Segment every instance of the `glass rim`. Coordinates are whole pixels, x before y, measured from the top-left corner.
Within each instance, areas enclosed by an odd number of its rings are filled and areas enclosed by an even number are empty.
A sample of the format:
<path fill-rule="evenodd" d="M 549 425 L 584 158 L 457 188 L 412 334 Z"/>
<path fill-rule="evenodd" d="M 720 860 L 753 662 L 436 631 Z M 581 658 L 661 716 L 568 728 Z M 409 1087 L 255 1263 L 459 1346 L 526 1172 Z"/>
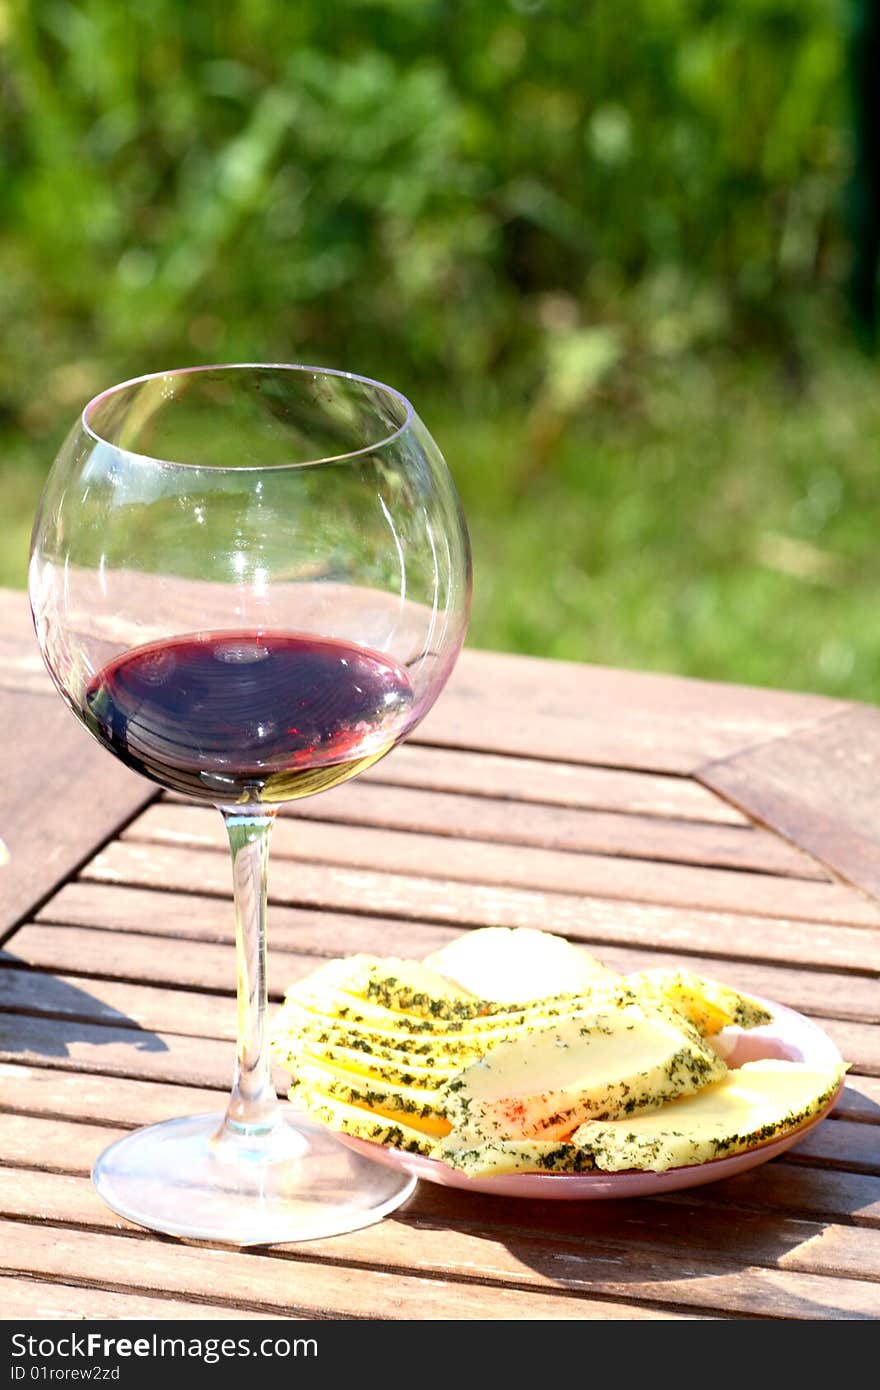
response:
<path fill-rule="evenodd" d="M 83 431 L 95 442 L 130 458 L 174 468 L 190 469 L 201 472 L 236 473 L 282 471 L 348 461 L 384 449 L 396 441 L 412 424 L 416 413 L 409 399 L 393 386 L 363 375 L 335 368 L 283 362 L 225 362 L 166 369 L 142 374 L 107 387 L 90 399 L 82 409 L 80 418 Z M 228 465 L 195 463 L 143 454 L 105 438 L 89 421 L 89 414 L 103 402 L 114 395 L 149 382 L 209 372 L 236 372 L 245 370 L 257 370 L 298 373 L 303 375 L 336 377 L 374 388 L 392 398 L 404 408 L 404 418 L 399 426 L 385 437 L 354 450 L 288 463 Z"/>

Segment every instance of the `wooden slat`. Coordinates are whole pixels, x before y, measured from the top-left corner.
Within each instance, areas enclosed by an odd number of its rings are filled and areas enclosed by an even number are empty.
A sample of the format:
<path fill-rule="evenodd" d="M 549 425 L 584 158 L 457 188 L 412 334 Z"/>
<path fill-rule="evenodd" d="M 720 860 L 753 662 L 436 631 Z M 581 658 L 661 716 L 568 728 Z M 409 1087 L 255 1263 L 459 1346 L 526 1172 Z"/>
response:
<path fill-rule="evenodd" d="M 39 1119 L 32 1117 L 0 1113 L 0 1134 L 3 1140 L 0 1161 L 6 1168 L 28 1167 L 51 1172 L 89 1174 L 96 1158 L 108 1146 L 124 1136 L 127 1131 L 103 1125 Z"/>
<path fill-rule="evenodd" d="M 40 1116 L 49 1119 L 66 1118 L 80 1122 L 91 1122 L 127 1129 L 176 1117 L 224 1108 L 226 1099 L 224 1090 L 175 1085 L 161 1081 L 124 1078 L 84 1072 L 63 1072 L 43 1066 L 7 1063 L 0 1065 L 0 1101 L 3 1111 L 13 1114 Z M 229 1085 L 230 1076 L 224 1076 L 221 1084 Z"/>
<path fill-rule="evenodd" d="M 880 898 L 880 711 L 870 708 L 854 708 L 815 727 L 791 734 L 700 770 L 700 781 L 724 794 L 750 814 L 808 850 L 848 881 Z"/>
<path fill-rule="evenodd" d="M 848 1073 L 844 1090 L 838 1102 L 835 1113 L 862 1123 L 880 1123 L 880 1080 Z"/>
<path fill-rule="evenodd" d="M 154 1018 L 153 999 L 161 1000 L 165 1016 L 180 1019 L 181 1031 L 204 1035 L 210 1018 L 217 1019 L 216 995 L 191 990 L 234 993 L 236 977 L 235 953 L 232 945 L 182 941 L 170 952 L 164 938 L 122 933 L 109 940 L 107 933 L 80 928 L 27 926 L 18 931 L 6 951 L 0 956 L 0 1007 L 50 1016 L 91 1016 L 80 995 L 103 998 L 107 1021 L 112 1021 L 116 1010 L 131 1009 L 141 1026 L 158 1026 L 144 1021 L 147 1009 Z M 286 984 L 312 971 L 319 962 L 313 957 L 272 950 L 270 996 L 281 999 Z M 36 969 L 24 974 L 16 967 L 23 964 Z M 224 1023 L 221 1036 L 230 1035 Z M 173 987 L 155 990 L 154 985 Z"/>
<path fill-rule="evenodd" d="M 0 830 L 10 852 L 10 861 L 0 871 L 0 937 L 53 890 L 108 836 L 155 795 L 156 790 L 98 748 L 58 699 L 51 701 L 38 696 L 0 691 L 0 762 L 4 771 L 0 786 Z"/>
<path fill-rule="evenodd" d="M 484 1276 L 497 1283 L 638 1298 L 648 1302 L 669 1303 L 671 1290 L 676 1289 L 676 1301 L 709 1311 L 781 1317 L 828 1316 L 870 1316 L 878 1294 L 876 1284 L 853 1273 L 846 1279 L 830 1278 L 820 1273 L 765 1267 L 739 1269 L 717 1252 L 630 1239 L 624 1248 L 621 1242 L 583 1238 L 577 1244 L 553 1242 L 526 1233 L 492 1237 L 485 1229 L 475 1234 L 452 1227 L 431 1229 L 430 1240 L 408 1220 L 392 1219 L 378 1226 L 309 1245 L 308 1254 L 367 1267 L 389 1268 L 400 1264 L 423 1275 L 472 1279 L 478 1253 Z M 15 1170 L 0 1174 L 0 1209 L 39 1220 L 48 1199 L 52 1202 L 52 1221 L 69 1221 L 101 1230 L 130 1231 L 131 1227 L 104 1209 L 86 1182 Z M 274 1258 L 296 1247 L 278 1246 L 271 1252 Z M 807 1299 L 815 1306 L 808 1315 L 803 1306 Z"/>
<path fill-rule="evenodd" d="M 478 910 L 486 911 L 487 895 L 476 893 L 476 906 L 455 926 L 363 913 L 287 906 L 274 900 L 270 920 L 270 952 L 280 949 L 332 956 L 366 951 L 378 954 L 425 955 L 455 938 L 466 926 L 489 924 L 542 927 L 590 944 L 601 958 L 616 947 L 702 956 L 717 970 L 728 961 L 758 960 L 821 970 L 880 972 L 880 933 L 872 930 L 740 915 L 733 919 L 723 914 L 584 897 L 578 898 L 522 893 L 506 894 L 499 908 L 498 895 L 488 895 L 489 913 L 482 919 Z M 80 925 L 113 931 L 168 935 L 183 940 L 228 941 L 232 939 L 231 881 L 213 897 L 186 892 L 158 891 L 84 878 L 64 886 L 36 915 L 39 922 Z M 449 885 L 452 908 L 465 902 L 459 885 Z"/>
<path fill-rule="evenodd" d="M 132 888 L 83 879 L 67 884 L 36 915 L 37 924 L 81 925 L 89 929 L 173 937 L 176 942 L 231 942 L 235 936 L 232 904 L 226 898 Z M 436 950 L 461 934 L 455 928 L 391 918 L 287 907 L 276 903 L 271 911 L 270 946 L 273 955 L 279 950 L 329 956 L 364 953 L 407 955 L 417 937 L 423 955 Z"/>
<path fill-rule="evenodd" d="M 297 862 L 279 857 L 271 864 L 269 901 L 409 918 L 474 926 L 539 926 L 568 935 L 582 935 L 589 907 L 588 892 L 539 891 L 502 884 L 464 883 L 456 879 L 387 872 L 377 873 L 355 867 Z M 120 839 L 109 845 L 84 867 L 83 878 L 150 888 L 158 883 L 181 893 L 195 886 L 204 892 L 227 895 L 229 875 L 228 855 L 215 851 Z M 846 924 L 876 926 L 877 906 L 855 897 L 837 900 L 827 911 L 827 925 L 835 926 L 839 912 Z M 782 923 L 797 915 L 797 903 L 787 902 L 781 893 L 763 904 L 767 910 L 776 908 Z M 602 885 L 620 891 L 620 898 L 607 897 L 615 906 L 609 917 L 627 912 L 626 885 L 622 871 L 619 883 Z M 732 910 L 733 934 L 724 941 L 724 953 L 734 955 L 736 909 Z M 809 902 L 813 922 L 822 920 L 822 903 Z M 677 911 L 691 916 L 700 910 L 681 901 Z M 743 916 L 755 917 L 751 903 L 741 902 Z M 815 884 L 816 893 L 838 891 L 826 884 Z M 705 898 L 728 898 L 718 887 Z M 656 897 L 670 897 L 656 885 Z M 644 880 L 644 892 L 651 892 L 651 882 Z M 710 901 L 707 911 L 719 910 Z M 741 874 L 742 881 L 757 877 Z M 696 874 L 699 870 L 677 870 Z"/>
<path fill-rule="evenodd" d="M 762 1211 L 770 1209 L 782 1214 L 811 1219 L 821 1216 L 830 1220 L 846 1221 L 861 1226 L 880 1228 L 880 1178 L 870 1175 L 828 1170 L 821 1167 L 788 1161 L 776 1160 L 734 1178 L 712 1185 L 710 1198 L 705 1196 L 709 1189 L 695 1189 L 688 1195 L 694 1203 L 726 1201 L 731 1207 Z"/>
<path fill-rule="evenodd" d="M 880 904 L 843 885 L 687 866 L 538 849 L 481 844 L 431 835 L 280 820 L 272 833 L 272 891 L 283 901 L 304 901 L 286 895 L 285 884 L 301 881 L 308 866 L 321 865 L 332 871 L 371 870 L 373 877 L 407 876 L 413 885 L 413 908 L 426 917 L 418 898 L 431 896 L 431 884 L 467 883 L 467 898 L 481 887 L 520 888 L 680 906 L 780 916 L 801 916 L 806 920 L 880 926 Z M 149 853 L 154 883 L 182 884 L 178 876 L 165 877 L 164 864 L 173 862 L 174 849 L 162 855 L 165 844 L 183 848 L 191 866 L 189 882 L 203 888 L 202 874 L 209 872 L 209 852 L 218 858 L 223 835 L 221 819 L 209 810 L 163 804 L 151 807 L 89 868 L 90 876 L 100 876 L 102 867 L 127 851 Z M 323 869 L 324 882 L 332 875 Z"/>
<path fill-rule="evenodd" d="M 665 773 L 688 774 L 711 760 L 719 760 L 753 744 L 807 727 L 846 709 L 844 702 L 788 693 L 496 653 L 464 651 L 444 693 L 414 737 L 421 743 Z"/>
<path fill-rule="evenodd" d="M 636 950 L 604 947 L 599 954 L 604 964 L 623 973 L 649 968 L 690 969 L 726 983 L 746 993 L 758 995 L 818 1019 L 828 1017 L 877 1023 L 880 1019 L 880 990 L 875 976 L 850 975 L 748 962 L 730 962 L 706 958 L 692 953 Z"/>
<path fill-rule="evenodd" d="M 524 1203 L 509 1199 L 473 1197 L 423 1183 L 399 1217 L 410 1223 L 435 1225 L 440 1223 L 477 1230 L 515 1229 L 580 1242 L 589 1237 L 655 1245 L 660 1227 L 665 1222 L 670 1249 L 695 1247 L 720 1252 L 726 1247 L 722 1235 L 731 1231 L 730 1197 L 724 1184 L 700 1189 L 699 1220 L 694 1220 L 693 1194 L 580 1206 Z M 95 1157 L 114 1136 L 113 1126 L 79 1122 L 75 1129 L 52 1119 L 46 1123 L 7 1122 L 5 1133 L 10 1174 L 0 1179 L 7 1215 L 38 1214 L 25 1207 L 14 1174 L 26 1169 L 35 1173 L 31 1191 L 64 1195 L 89 1173 Z M 737 1254 L 759 1263 L 776 1264 L 782 1254 L 798 1249 L 798 1261 L 786 1261 L 794 1267 L 817 1272 L 841 1272 L 880 1279 L 880 1231 L 860 1237 L 852 1227 L 841 1227 L 833 1254 L 826 1247 L 818 1261 L 812 1246 L 823 1228 L 820 1222 L 802 1224 L 777 1218 L 768 1199 L 766 1213 L 737 1216 Z M 217 1094 L 188 1092 L 183 1088 L 157 1088 L 129 1081 L 121 1103 L 132 1125 L 217 1107 Z M 80 1220 L 80 1216 L 68 1207 L 46 1203 L 44 1215 L 64 1221 Z M 66 1106 L 72 1113 L 75 1096 L 84 1096 L 88 1106 L 90 1092 L 72 1090 L 68 1082 L 83 1079 L 65 1076 Z M 44 1151 L 55 1152 L 55 1172 L 45 1171 Z M 162 1089 L 165 1108 L 157 1108 L 153 1092 Z M 92 1212 L 92 1225 L 96 1213 L 105 1209 L 96 1203 Z M 834 1131 L 838 1122 L 830 1122 L 821 1129 Z M 745 1249 L 740 1235 L 749 1235 Z"/>
<path fill-rule="evenodd" d="M 880 1279 L 880 1230 L 835 1224 L 821 1208 L 813 1221 L 803 1215 L 804 1202 L 815 1199 L 817 1174 L 777 1161 L 748 1176 L 763 1177 L 746 1193 L 736 1190 L 742 1179 L 665 1197 L 607 1204 L 538 1204 L 471 1196 L 424 1184 L 393 1221 L 369 1236 L 339 1239 L 308 1247 L 335 1259 L 377 1261 L 384 1249 L 418 1268 L 420 1246 L 429 1245 L 429 1261 L 438 1258 L 437 1230 L 446 1230 L 442 1268 L 449 1274 L 458 1260 L 466 1271 L 488 1266 L 489 1275 L 519 1278 L 531 1247 L 533 1267 L 545 1277 L 571 1278 L 574 1269 L 585 1282 L 593 1275 L 572 1257 L 585 1254 L 601 1258 L 603 1279 L 635 1251 L 651 1263 L 653 1275 L 671 1276 L 666 1259 L 686 1261 L 689 1279 L 696 1276 L 701 1253 L 742 1268 L 752 1265 L 858 1279 Z M 12 1163 L 20 1158 L 29 1168 L 0 1172 L 0 1209 L 10 1215 L 115 1230 L 127 1225 L 104 1206 L 84 1179 L 95 1156 L 114 1133 L 101 1125 L 64 1126 L 56 1122 L 19 1124 L 17 1136 L 6 1127 L 2 1149 Z M 132 1125 L 211 1105 L 211 1093 L 66 1075 L 57 1089 L 68 1113 L 84 1115 L 114 1104 Z M 857 1186 L 849 1174 L 840 1174 L 837 1186 L 817 1189 L 826 1206 L 830 1196 L 839 1217 L 880 1226 L 880 1202 L 871 1207 L 870 1184 Z M 477 1263 L 460 1233 L 471 1231 L 483 1245 L 483 1256 Z M 35 1170 L 48 1152 L 58 1156 L 61 1175 Z M 781 1166 L 785 1204 L 797 1217 L 780 1216 L 779 1185 L 774 1176 Z M 17 1096 L 26 1103 L 30 1078 L 18 1067 Z M 397 1224 L 427 1229 L 427 1236 L 400 1235 Z M 715 1284 L 727 1307 L 732 1290 Z M 37 1089 L 53 1099 L 37 1076 Z M 832 1120 L 820 1129 L 836 1128 Z"/>
<path fill-rule="evenodd" d="M 6 952 L 0 952 L 0 964 L 14 968 L 21 964 L 40 971 L 56 971 L 70 976 L 99 977 L 174 987 L 228 992 L 234 987 L 235 962 L 231 943 L 179 941 L 169 953 L 162 937 L 118 931 L 110 941 L 105 931 L 68 926 L 29 925 L 19 929 Z M 605 964 L 623 974 L 650 967 L 689 968 L 815 1017 L 833 1017 L 855 1021 L 880 1021 L 880 991 L 875 977 L 795 969 L 773 965 L 721 962 L 686 953 L 655 952 L 606 946 L 597 953 Z M 274 935 L 270 958 L 270 992 L 272 998 L 281 998 L 287 985 L 315 969 L 321 962 L 312 955 L 275 948 Z M 52 1012 L 58 998 L 41 973 L 28 983 L 29 1001 L 13 1005 L 31 1012 Z M 418 958 L 424 955 L 423 928 L 413 923 L 407 935 L 402 926 L 397 934 L 403 957 Z M 182 1016 L 192 1006 L 198 1018 L 198 996 L 179 997 L 169 994 L 169 1007 Z M 360 947 L 369 951 L 371 937 L 381 952 L 384 942 L 369 918 L 365 918 Z M 331 916 L 322 944 L 328 955 L 335 944 Z M 0 1003 L 13 1008 L 0 970 Z M 73 1008 L 76 1004 L 75 990 L 70 996 Z M 91 988 L 85 979 L 79 988 Z"/>
<path fill-rule="evenodd" d="M 436 1320 L 625 1319 L 652 1317 L 675 1318 L 687 1315 L 630 1301 L 606 1301 L 593 1297 L 561 1297 L 548 1293 L 477 1282 L 414 1276 L 391 1270 L 323 1263 L 313 1258 L 285 1258 L 276 1254 L 257 1256 L 214 1248 L 208 1260 L 202 1250 L 122 1236 L 4 1221 L 1 1231 L 12 1254 L 10 1273 L 37 1274 L 67 1281 L 93 1281 L 100 1270 L 100 1282 L 112 1288 L 168 1292 L 289 1316 L 293 1313 L 315 1317 L 422 1319 L 428 1307 Z M 860 1316 L 853 1308 L 859 1291 L 842 1294 L 848 1315 Z M 840 1281 L 847 1291 L 853 1281 Z"/>
<path fill-rule="evenodd" d="M 876 1126 L 839 1120 L 828 1124 L 822 1123 L 789 1152 L 789 1162 L 819 1163 L 823 1167 L 843 1169 L 848 1171 L 880 1175 L 880 1142 Z"/>
<path fill-rule="evenodd" d="M 148 1034 L 157 1030 L 192 1037 L 235 1039 L 234 969 L 225 976 L 229 995 L 160 988 L 145 984 L 7 968 L 0 970 L 0 1044 L 15 1032 L 15 1015 L 93 1022 L 113 1026 L 137 1028 Z M 314 962 L 306 961 L 304 969 L 308 969 Z M 203 946 L 201 950 L 217 949 Z"/>
<path fill-rule="evenodd" d="M 274 1320 L 274 1315 L 234 1307 L 139 1294 L 126 1294 L 93 1287 L 43 1281 L 33 1278 L 13 1278 L 0 1274 L 0 1303 L 4 1320 L 149 1320 Z"/>
<path fill-rule="evenodd" d="M 629 813 L 601 812 L 407 788 L 352 782 L 314 798 L 305 799 L 282 809 L 285 818 L 390 830 L 417 831 L 434 836 L 495 843 L 750 870 L 805 879 L 830 880 L 826 871 L 808 856 L 765 831 L 744 827 L 671 820 Z"/>
<path fill-rule="evenodd" d="M 43 695 L 58 700 L 57 695 L 40 656 L 34 632 L 27 596 L 24 592 L 0 588 L 0 690 L 24 692 Z"/>
<path fill-rule="evenodd" d="M 875 1024 L 868 1025 L 845 1020 L 825 1019 L 822 1026 L 838 1047 L 843 1057 L 858 1071 L 873 1075 L 880 1075 L 880 1028 Z"/>
<path fill-rule="evenodd" d="M 583 1208 L 529 1203 L 510 1214 L 510 1203 L 485 1202 L 477 1213 L 466 1198 L 424 1185 L 386 1228 L 310 1247 L 314 1250 L 369 1260 L 398 1248 L 401 1254 L 425 1244 L 424 1227 L 429 1228 L 430 1258 L 437 1259 L 439 1231 L 445 1265 L 465 1268 L 475 1237 L 489 1246 L 492 1272 L 521 1280 L 531 1264 L 536 1282 L 584 1283 L 588 1270 L 577 1268 L 584 1256 L 606 1255 L 606 1265 L 618 1263 L 631 1249 L 657 1265 L 682 1259 L 724 1258 L 742 1264 L 863 1280 L 880 1279 L 880 1232 L 739 1213 L 733 1240 L 729 1212 L 658 1202 L 589 1204 L 589 1220 L 583 1219 Z M 107 1232 L 132 1230 L 129 1224 L 103 1204 L 87 1179 L 11 1168 L 0 1172 L 0 1210 L 9 1217 L 67 1223 Z M 500 1221 L 493 1220 L 500 1205 L 505 1208 Z"/>
<path fill-rule="evenodd" d="M 5 1034 L 0 1042 L 0 1061 L 61 1068 L 65 1070 L 101 1072 L 106 1075 L 175 1082 L 191 1086 L 225 1087 L 230 1084 L 234 1053 L 230 1044 L 219 1040 L 159 1034 L 130 1027 L 113 1026 L 61 1019 L 44 1019 L 21 1015 L 0 1015 Z"/>
<path fill-rule="evenodd" d="M 408 741 L 358 779 L 359 785 L 376 784 L 508 799 L 512 801 L 745 826 L 751 825 L 747 817 L 709 789 L 688 778 L 537 759 L 426 746 Z"/>

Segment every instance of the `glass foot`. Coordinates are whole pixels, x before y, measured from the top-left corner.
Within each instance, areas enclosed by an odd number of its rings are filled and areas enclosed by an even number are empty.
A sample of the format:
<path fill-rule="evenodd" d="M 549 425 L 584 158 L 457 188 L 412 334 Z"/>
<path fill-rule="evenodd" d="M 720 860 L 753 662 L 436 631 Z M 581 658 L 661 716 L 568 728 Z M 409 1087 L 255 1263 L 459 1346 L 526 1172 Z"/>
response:
<path fill-rule="evenodd" d="M 258 1140 L 223 1129 L 223 1112 L 171 1120 L 136 1131 L 106 1149 L 96 1162 L 91 1176 L 101 1197 L 115 1212 L 147 1228 L 184 1238 L 243 1246 L 308 1240 L 351 1231 L 375 1223 L 406 1200 L 415 1188 L 415 1180 L 352 1152 L 299 1114 L 282 1112 L 275 1130 Z"/>

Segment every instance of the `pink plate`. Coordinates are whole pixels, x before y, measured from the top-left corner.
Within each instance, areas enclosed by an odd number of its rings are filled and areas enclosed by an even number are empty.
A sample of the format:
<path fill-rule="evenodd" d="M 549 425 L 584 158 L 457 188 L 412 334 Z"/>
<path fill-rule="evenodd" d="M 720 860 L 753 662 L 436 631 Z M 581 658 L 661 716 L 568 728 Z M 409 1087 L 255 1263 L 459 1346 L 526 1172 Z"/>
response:
<path fill-rule="evenodd" d="M 800 1141 L 831 1111 L 840 1091 L 820 1113 L 787 1137 L 730 1157 L 661 1172 L 629 1171 L 618 1173 L 560 1174 L 516 1174 L 470 1178 L 440 1161 L 338 1133 L 341 1143 L 378 1162 L 424 1180 L 468 1191 L 507 1197 L 564 1200 L 588 1200 L 632 1197 L 674 1191 L 727 1178 L 770 1160 Z M 794 1011 L 766 999 L 758 999 L 774 1016 L 770 1024 L 747 1031 L 736 1028 L 725 1029 L 715 1041 L 718 1049 L 732 1068 L 765 1057 L 813 1064 L 818 1067 L 838 1064 L 843 1059 L 833 1041 L 813 1021 Z"/>

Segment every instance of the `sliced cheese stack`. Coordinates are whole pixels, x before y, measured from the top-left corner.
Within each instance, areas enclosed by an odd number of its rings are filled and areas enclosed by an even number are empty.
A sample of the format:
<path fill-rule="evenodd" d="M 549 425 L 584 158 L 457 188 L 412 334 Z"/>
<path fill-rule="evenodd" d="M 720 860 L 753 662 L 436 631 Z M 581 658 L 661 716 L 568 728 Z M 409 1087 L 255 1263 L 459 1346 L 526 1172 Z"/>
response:
<path fill-rule="evenodd" d="M 556 961 L 561 946 L 574 954 L 582 973 L 565 972 L 545 981 L 561 988 L 549 997 L 533 997 L 528 988 L 526 958 L 520 953 L 516 975 L 507 974 L 506 998 L 482 997 L 421 962 L 363 955 L 329 962 L 289 990 L 274 1029 L 273 1049 L 277 1058 L 294 1076 L 291 1099 L 330 1127 L 370 1140 L 427 1154 L 450 1127 L 439 1087 L 499 1043 L 519 1039 L 552 1019 L 569 1017 L 577 1008 L 592 1008 L 595 997 L 632 997 L 614 974 L 556 937 Z M 588 979 L 596 982 L 596 990 L 578 996 L 562 989 Z M 525 954 L 531 967 L 533 950 Z"/>
<path fill-rule="evenodd" d="M 697 1111 L 703 1129 L 669 1149 L 654 1138 L 622 1144 L 618 1124 L 638 1136 L 641 1123 L 725 1086 L 725 1064 L 705 1037 L 733 1024 L 747 1028 L 768 1021 L 763 1006 L 729 987 L 684 970 L 649 970 L 622 978 L 564 939 L 533 931 L 490 928 L 469 932 L 423 962 L 362 955 L 328 962 L 291 988 L 274 1026 L 273 1051 L 292 1076 L 291 1099 L 327 1126 L 370 1141 L 436 1157 L 472 1173 L 588 1171 L 599 1163 L 629 1166 L 703 1159 L 675 1157 L 735 1142 L 713 1110 Z M 800 1111 L 778 1092 L 779 1106 L 757 1125 L 775 1136 Z M 755 1134 L 756 1124 L 737 1122 L 736 1134 Z M 815 1094 L 826 1094 L 831 1081 L 827 1076 Z"/>
<path fill-rule="evenodd" d="M 321 1057 L 315 1058 L 303 1054 L 296 1063 L 296 1075 L 306 1094 L 312 1092 L 349 1104 L 359 1106 L 385 1118 L 409 1124 L 427 1134 L 442 1136 L 449 1131 L 450 1126 L 445 1116 L 445 1109 L 436 1086 L 402 1084 L 383 1077 L 379 1068 L 369 1073 L 348 1070 Z"/>
<path fill-rule="evenodd" d="M 518 1038 L 496 1044 L 488 1054 L 445 1083 L 440 1094 L 452 1125 L 480 1138 L 561 1138 L 588 1117 L 629 1115 L 641 1109 L 696 1090 L 721 1077 L 726 1070 L 724 1062 L 688 1025 L 660 1010 L 625 1000 L 533 1028 Z"/>

